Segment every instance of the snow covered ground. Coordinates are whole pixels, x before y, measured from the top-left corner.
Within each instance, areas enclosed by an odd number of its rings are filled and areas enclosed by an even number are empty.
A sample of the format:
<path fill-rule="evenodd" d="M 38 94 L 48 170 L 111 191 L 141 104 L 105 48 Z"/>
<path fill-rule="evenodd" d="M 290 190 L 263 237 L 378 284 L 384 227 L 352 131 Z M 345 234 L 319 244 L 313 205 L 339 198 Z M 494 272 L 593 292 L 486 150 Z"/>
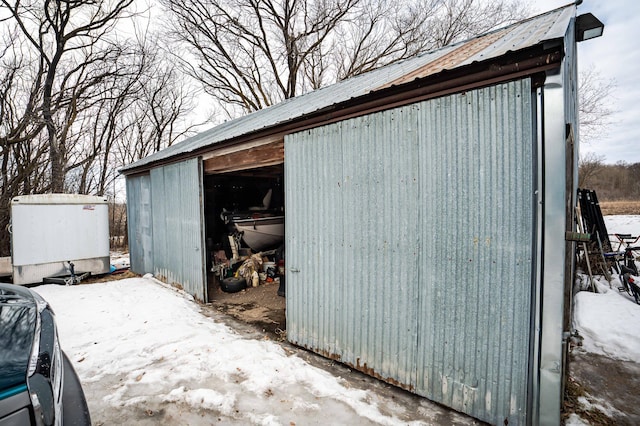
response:
<path fill-rule="evenodd" d="M 384 425 L 427 424 L 474 424 L 470 418 L 451 412 L 422 398 L 415 398 L 419 403 L 403 404 L 402 398 L 388 397 L 364 386 L 354 387 L 349 382 L 312 365 L 273 341 L 245 337 L 214 318 L 203 315 L 201 307 L 189 296 L 148 277 L 69 287 L 46 285 L 33 288 L 50 303 L 56 313 L 61 345 L 74 364 L 83 384 L 94 424 L 246 424 L 269 425 L 322 424 Z"/>
<path fill-rule="evenodd" d="M 284 346 L 271 341 L 244 336 L 223 323 L 220 318 L 203 315 L 202 309 L 190 296 L 167 287 L 150 277 L 71 287 L 47 285 L 34 288 L 50 303 L 56 313 L 61 343 L 76 368 L 85 389 L 94 424 L 208 424 L 212 423 L 274 425 L 317 424 L 470 424 L 474 421 L 423 399 L 408 404 L 400 398 L 386 395 L 366 386 L 354 386 L 348 381 L 310 364 Z M 584 339 L 581 350 L 625 361 L 640 361 L 640 305 L 636 305 L 628 295 L 618 292 L 615 277 L 610 286 L 603 278 L 597 281 L 598 293 L 580 292 L 575 296 L 574 327 Z M 640 234 L 640 216 L 606 216 L 605 220 L 609 232 Z M 574 414 L 567 424 L 587 424 Z"/>
<path fill-rule="evenodd" d="M 610 417 L 628 419 L 623 424 L 634 424 L 636 419 L 629 419 L 628 412 L 614 408 L 615 400 L 625 398 L 631 401 L 632 405 L 626 404 L 626 409 L 635 410 L 639 396 L 627 395 L 631 386 L 625 386 L 625 382 L 637 384 L 640 379 L 640 327 L 640 307 L 629 294 L 618 291 L 621 280 L 614 274 L 610 283 L 603 276 L 597 276 L 595 282 L 597 293 L 581 290 L 574 297 L 573 326 L 583 338 L 582 347 L 575 349 L 578 353 L 595 354 L 619 361 L 619 369 L 610 365 L 611 371 L 597 371 L 597 375 L 606 378 L 609 374 L 609 379 L 602 383 L 599 392 L 594 390 L 577 400 L 586 411 L 594 409 Z M 608 234 L 623 233 L 640 236 L 640 216 L 604 216 Z M 570 426 L 587 425 L 591 424 L 574 412 L 565 423 Z M 616 238 L 611 236 L 611 242 L 617 249 Z M 582 278 L 586 283 L 587 277 L 582 274 Z M 616 405 L 625 407 L 625 403 Z"/>
<path fill-rule="evenodd" d="M 640 362 L 640 306 L 635 303 L 633 298 L 626 293 L 617 290 L 621 284 L 617 276 L 613 275 L 611 284 L 607 282 L 603 277 L 599 277 L 596 282 L 598 293 L 584 291 L 577 293 L 574 302 L 574 327 L 584 337 L 583 349 L 589 352 L 603 355 L 616 359 Z M 609 233 L 627 233 L 635 236 L 640 235 L 640 216 L 605 216 L 605 224 Z M 615 246 L 613 237 L 611 242 Z"/>

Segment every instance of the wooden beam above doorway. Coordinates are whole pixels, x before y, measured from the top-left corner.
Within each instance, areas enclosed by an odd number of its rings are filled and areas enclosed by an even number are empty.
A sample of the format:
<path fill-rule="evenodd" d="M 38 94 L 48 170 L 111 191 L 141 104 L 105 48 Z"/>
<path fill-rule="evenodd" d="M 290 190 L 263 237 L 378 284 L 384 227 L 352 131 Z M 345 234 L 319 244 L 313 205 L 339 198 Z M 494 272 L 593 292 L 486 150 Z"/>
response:
<path fill-rule="evenodd" d="M 258 145 L 253 144 L 247 147 L 237 146 L 233 153 L 227 150 L 217 153 L 213 151 L 207 155 L 203 156 L 203 161 L 204 171 L 206 174 L 223 173 L 271 166 L 284 163 L 284 143 L 283 138 L 275 141 L 264 144 Z"/>

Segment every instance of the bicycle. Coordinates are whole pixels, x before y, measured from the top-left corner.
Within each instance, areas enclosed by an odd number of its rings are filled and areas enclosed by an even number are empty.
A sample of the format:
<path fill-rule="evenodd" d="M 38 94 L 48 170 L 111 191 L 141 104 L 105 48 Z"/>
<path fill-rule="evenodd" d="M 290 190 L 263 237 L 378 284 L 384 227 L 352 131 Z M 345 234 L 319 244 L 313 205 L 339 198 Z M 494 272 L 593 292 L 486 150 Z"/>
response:
<path fill-rule="evenodd" d="M 639 284 L 634 277 L 638 273 L 634 274 L 632 269 L 624 265 L 620 265 L 621 270 L 620 279 L 622 286 L 617 289 L 621 292 L 624 291 L 634 298 L 635 302 L 640 305 L 640 288 Z"/>
<path fill-rule="evenodd" d="M 617 251 L 621 251 L 620 250 L 623 246 L 626 247 L 635 244 L 639 239 L 640 241 L 640 235 L 635 237 L 630 234 L 626 234 L 617 233 L 613 234 L 618 240 L 618 246 Z"/>
<path fill-rule="evenodd" d="M 636 278 L 638 277 L 638 269 L 635 260 L 634 251 L 640 250 L 640 246 L 630 246 L 639 240 L 640 236 L 634 237 L 629 234 L 614 234 L 620 242 L 618 249 L 622 248 L 624 245 L 624 250 L 616 253 L 617 266 L 620 273 L 619 277 L 622 286 L 617 289 L 621 292 L 625 292 L 632 296 L 637 304 L 640 304 L 640 282 L 636 282 Z"/>

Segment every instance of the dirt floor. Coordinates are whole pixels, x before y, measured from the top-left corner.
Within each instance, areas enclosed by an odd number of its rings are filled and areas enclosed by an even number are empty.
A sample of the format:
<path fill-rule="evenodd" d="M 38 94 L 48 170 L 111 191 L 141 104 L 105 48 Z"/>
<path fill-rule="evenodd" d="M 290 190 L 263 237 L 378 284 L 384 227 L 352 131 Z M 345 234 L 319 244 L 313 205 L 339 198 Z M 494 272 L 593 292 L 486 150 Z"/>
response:
<path fill-rule="evenodd" d="M 225 293 L 216 285 L 209 288 L 211 305 L 217 311 L 232 317 L 240 321 L 260 328 L 272 338 L 279 340 L 284 340 L 286 327 L 285 314 L 285 297 L 278 296 L 277 292 L 279 287 L 279 283 L 266 283 L 256 287 L 251 287 L 236 293 Z"/>
<path fill-rule="evenodd" d="M 575 413 L 594 426 L 607 425 L 640 425 L 640 407 L 638 403 L 640 396 L 640 363 L 615 360 L 595 354 L 576 352 L 570 355 L 569 372 L 565 395 L 565 413 Z M 584 403 L 579 403 L 578 398 L 585 398 L 591 405 L 591 409 L 584 409 Z"/>

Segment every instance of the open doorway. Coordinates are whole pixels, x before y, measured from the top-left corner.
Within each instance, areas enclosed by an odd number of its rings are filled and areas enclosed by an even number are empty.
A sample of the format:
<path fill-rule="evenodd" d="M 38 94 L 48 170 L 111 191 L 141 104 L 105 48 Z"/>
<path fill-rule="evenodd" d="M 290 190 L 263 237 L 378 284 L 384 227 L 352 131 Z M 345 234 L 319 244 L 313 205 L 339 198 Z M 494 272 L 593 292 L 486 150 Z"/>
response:
<path fill-rule="evenodd" d="M 230 251 L 228 235 L 234 231 L 228 219 L 241 215 L 252 216 L 256 218 L 284 216 L 284 179 L 283 165 L 231 173 L 204 175 L 204 201 L 205 229 L 207 245 L 217 250 L 226 250 L 228 256 L 233 255 Z M 251 246 L 253 241 L 243 238 L 240 242 L 240 248 L 250 248 L 254 251 L 271 250 L 281 243 L 274 239 L 272 243 Z"/>
<path fill-rule="evenodd" d="M 204 209 L 206 244 L 207 276 L 209 301 L 217 309 L 230 315 L 241 321 L 258 325 L 267 331 L 277 333 L 285 328 L 284 315 L 285 300 L 283 296 L 284 284 L 284 269 L 279 267 L 278 262 L 282 263 L 284 239 L 284 164 L 232 172 L 205 174 L 203 183 L 204 193 Z M 254 282 L 248 282 L 246 289 L 227 292 L 223 281 L 227 277 L 237 275 L 238 270 L 246 260 L 259 254 L 262 261 L 258 283 L 254 288 Z M 258 241 L 247 236 L 253 230 L 261 231 L 260 224 L 268 220 L 282 219 L 282 237 Z M 233 221 L 245 216 L 251 222 L 247 228 L 236 227 Z M 265 266 L 274 267 L 276 271 L 269 269 Z"/>

